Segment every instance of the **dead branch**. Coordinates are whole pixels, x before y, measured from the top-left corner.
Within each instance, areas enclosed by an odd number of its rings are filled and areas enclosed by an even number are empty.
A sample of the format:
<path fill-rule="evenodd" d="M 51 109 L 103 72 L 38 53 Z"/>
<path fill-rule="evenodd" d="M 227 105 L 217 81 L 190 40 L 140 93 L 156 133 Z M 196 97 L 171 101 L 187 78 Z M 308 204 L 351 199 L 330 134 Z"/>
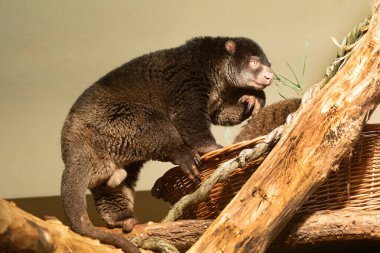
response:
<path fill-rule="evenodd" d="M 380 0 L 373 1 L 373 15 L 368 31 L 353 50 L 350 58 L 335 76 L 322 88 L 323 92 L 317 93 L 297 114 L 284 133 L 281 139 L 258 169 L 195 245 L 188 252 L 208 252 L 212 251 L 233 252 L 243 252 L 247 251 L 264 252 L 279 232 L 291 218 L 302 204 L 323 182 L 328 175 L 338 164 L 343 156 L 349 151 L 356 140 L 367 117 L 376 107 L 380 99 L 380 24 Z"/>

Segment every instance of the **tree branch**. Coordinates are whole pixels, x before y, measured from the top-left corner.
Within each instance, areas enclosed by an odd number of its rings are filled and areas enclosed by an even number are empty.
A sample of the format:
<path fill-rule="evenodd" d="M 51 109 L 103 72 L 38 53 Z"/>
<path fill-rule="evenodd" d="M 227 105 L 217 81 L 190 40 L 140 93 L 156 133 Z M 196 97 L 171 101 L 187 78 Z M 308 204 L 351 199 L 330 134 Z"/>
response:
<path fill-rule="evenodd" d="M 373 16 L 367 33 L 363 36 L 362 40 L 352 52 L 351 57 L 335 76 L 322 88 L 323 92 L 319 92 L 296 114 L 294 119 L 285 130 L 281 139 L 258 169 L 195 245 L 188 252 L 207 252 L 220 250 L 224 252 L 243 252 L 247 251 L 264 252 L 279 232 L 291 218 L 302 204 L 323 182 L 330 172 L 337 166 L 341 159 L 351 148 L 358 136 L 369 113 L 374 110 L 380 99 L 380 31 L 379 24 L 380 16 L 379 12 L 380 0 L 373 3 Z"/>

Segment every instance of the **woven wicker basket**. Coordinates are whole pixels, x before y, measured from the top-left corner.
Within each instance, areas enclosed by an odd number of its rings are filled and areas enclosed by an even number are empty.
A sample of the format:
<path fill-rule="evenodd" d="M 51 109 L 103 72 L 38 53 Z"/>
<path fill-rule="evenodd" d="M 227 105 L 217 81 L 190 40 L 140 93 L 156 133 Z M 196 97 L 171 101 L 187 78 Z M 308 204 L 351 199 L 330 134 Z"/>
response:
<path fill-rule="evenodd" d="M 380 210 L 380 124 L 371 124 L 365 126 L 351 156 L 345 157 L 340 164 L 338 171 L 332 172 L 326 181 L 309 199 L 302 207 L 299 212 L 322 210 L 347 209 L 376 210 Z M 265 154 L 254 161 L 241 168 L 236 169 L 225 182 L 215 184 L 208 199 L 202 202 L 197 205 L 191 206 L 185 210 L 182 219 L 204 219 L 215 218 L 231 200 L 262 162 L 266 156 Z M 185 195 L 191 193 L 198 187 L 186 177 L 182 172 L 178 166 L 168 171 L 160 178 L 157 181 L 152 189 L 153 195 L 173 204 Z M 240 151 L 246 148 L 250 148 L 263 141 L 264 136 L 250 141 L 241 142 L 231 146 L 209 153 L 202 157 L 202 161 L 205 166 L 201 173 L 202 180 L 208 178 L 216 169 L 220 164 L 232 158 L 237 156 Z"/>

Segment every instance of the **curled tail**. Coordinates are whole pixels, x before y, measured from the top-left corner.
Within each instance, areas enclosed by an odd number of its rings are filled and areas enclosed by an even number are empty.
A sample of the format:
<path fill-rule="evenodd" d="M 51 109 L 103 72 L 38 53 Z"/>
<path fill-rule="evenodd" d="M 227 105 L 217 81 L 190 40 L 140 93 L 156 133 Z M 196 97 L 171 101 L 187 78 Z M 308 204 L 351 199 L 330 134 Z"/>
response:
<path fill-rule="evenodd" d="M 86 198 L 86 191 L 88 186 L 89 178 L 88 171 L 82 168 L 66 167 L 63 173 L 61 188 L 61 197 L 65 214 L 69 222 L 71 229 L 77 233 L 96 239 L 105 244 L 109 244 L 121 249 L 127 253 L 136 253 L 140 252 L 136 246 L 126 239 L 119 235 L 106 232 L 94 226 L 91 222 L 88 216 Z"/>
<path fill-rule="evenodd" d="M 277 127 L 284 124 L 288 115 L 294 112 L 299 108 L 301 103 L 301 99 L 296 98 L 294 99 L 289 99 L 280 101 L 272 104 L 263 108 L 263 110 L 253 117 L 244 125 L 242 130 L 237 136 L 234 141 L 234 143 L 253 139 L 260 136 L 268 134 Z"/>

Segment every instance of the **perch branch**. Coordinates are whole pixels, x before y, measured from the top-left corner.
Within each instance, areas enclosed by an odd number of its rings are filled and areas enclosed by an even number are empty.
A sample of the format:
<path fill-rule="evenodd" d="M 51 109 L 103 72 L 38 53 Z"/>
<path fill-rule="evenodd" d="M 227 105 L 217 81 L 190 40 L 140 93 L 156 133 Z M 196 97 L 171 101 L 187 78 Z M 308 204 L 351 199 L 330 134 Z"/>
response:
<path fill-rule="evenodd" d="M 368 239 L 380 241 L 380 212 L 376 210 L 355 210 L 339 209 L 341 210 L 327 211 L 318 211 L 309 215 L 298 214 L 289 222 L 277 238 L 274 240 L 273 245 L 279 246 L 282 245 L 289 245 L 302 244 L 342 240 L 363 240 Z"/>
<path fill-rule="evenodd" d="M 112 253 L 121 251 L 110 246 L 101 244 L 96 240 L 80 236 L 72 231 L 56 219 L 51 219 L 44 221 L 18 208 L 13 204 L 0 199 L 0 252 L 15 252 L 26 251 L 34 253 L 83 252 L 93 253 L 98 252 Z M 363 210 L 342 210 L 332 211 L 319 211 L 309 215 L 299 214 L 290 221 L 282 232 L 273 243 L 274 248 L 282 248 L 299 244 L 314 243 L 325 241 L 342 240 L 355 240 L 370 239 L 380 241 L 380 215 L 379 211 Z M 103 229 L 113 233 L 120 234 L 140 247 L 161 252 L 183 252 L 190 248 L 201 236 L 211 224 L 213 220 L 185 220 L 173 222 L 137 224 L 131 233 L 123 235 L 121 229 Z"/>
<path fill-rule="evenodd" d="M 280 140 L 261 165 L 217 218 L 198 241 L 192 247 L 188 252 L 208 252 L 212 251 L 233 252 L 264 252 L 276 236 L 296 212 L 302 204 L 323 182 L 329 174 L 339 163 L 342 157 L 351 150 L 352 145 L 356 141 L 368 114 L 375 109 L 380 100 L 380 0 L 373 1 L 373 15 L 368 30 L 345 64 L 329 82 L 323 86 L 323 92 L 319 92 L 306 104 L 299 110 L 290 124 L 285 130 Z"/>
<path fill-rule="evenodd" d="M 179 253 L 178 249 L 166 240 L 162 238 L 153 236 L 145 237 L 140 236 L 129 239 L 136 245 L 140 248 L 146 250 L 150 250 L 155 252 L 166 253 Z"/>
<path fill-rule="evenodd" d="M 66 226 L 56 219 L 49 219 L 45 221 L 38 218 L 20 209 L 13 203 L 0 199 L 0 252 L 20 252 L 43 253 L 77 252 L 100 253 L 121 253 L 121 250 L 108 245 L 102 244 L 97 240 L 82 236 L 73 232 Z M 140 248 L 146 250 L 155 250 L 155 252 L 170 253 L 178 253 L 178 250 L 164 239 L 158 238 L 142 237 L 131 240 Z M 113 232 L 122 236 L 122 230 Z"/>
<path fill-rule="evenodd" d="M 378 211 L 366 210 L 350 210 L 343 209 L 332 211 L 320 211 L 310 214 L 297 214 L 286 226 L 279 236 L 273 241 L 273 248 L 293 247 L 295 245 L 340 240 L 340 241 L 349 240 L 363 240 L 368 239 L 380 241 L 380 214 Z M 143 237 L 147 237 L 151 236 L 163 238 L 182 252 L 188 249 L 193 245 L 212 223 L 212 220 L 182 220 L 182 221 L 159 223 L 150 223 L 137 225 L 131 234 L 125 234 L 126 238 L 138 236 Z"/>
<path fill-rule="evenodd" d="M 0 252 L 20 252 L 43 253 L 74 252 L 105 253 L 121 253 L 123 252 L 111 246 L 100 244 L 100 242 L 86 237 L 83 237 L 73 232 L 56 219 L 52 219 L 44 221 L 16 207 L 16 204 L 0 199 Z"/>

